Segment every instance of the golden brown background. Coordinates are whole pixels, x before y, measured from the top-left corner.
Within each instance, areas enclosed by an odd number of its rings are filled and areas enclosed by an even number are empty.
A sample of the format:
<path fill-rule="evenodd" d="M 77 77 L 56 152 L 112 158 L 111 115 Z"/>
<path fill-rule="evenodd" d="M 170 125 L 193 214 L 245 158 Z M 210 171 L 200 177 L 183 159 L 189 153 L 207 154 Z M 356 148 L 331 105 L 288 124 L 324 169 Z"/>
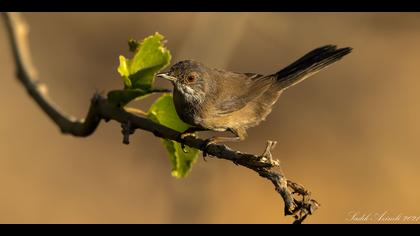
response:
<path fill-rule="evenodd" d="M 128 55 L 126 40 L 131 37 L 140 39 L 157 31 L 166 36 L 174 61 L 188 58 L 197 59 L 211 66 L 245 72 L 272 73 L 287 65 L 313 48 L 327 44 L 354 47 L 354 52 L 338 63 L 286 92 L 280 99 L 269 118 L 257 128 L 250 129 L 248 140 L 229 145 L 234 148 L 253 153 L 261 153 L 268 138 L 279 142 L 273 154 L 279 158 L 288 177 L 305 185 L 322 205 L 315 215 L 308 218 L 307 223 L 348 223 L 349 212 L 378 213 L 387 211 L 391 214 L 420 215 L 420 146 L 419 142 L 420 56 L 420 14 L 372 13 L 103 13 L 25 13 L 25 17 L 30 26 L 30 41 L 33 58 L 41 79 L 48 85 L 50 95 L 67 113 L 80 117 L 84 116 L 93 92 L 121 88 L 122 83 L 116 71 L 119 54 Z M 60 134 L 59 130 L 35 104 L 14 77 L 14 65 L 2 21 L 0 28 L 0 99 L 2 106 L 0 120 L 0 223 L 290 223 L 291 219 L 283 216 L 283 203 L 271 184 L 251 171 L 223 160 L 211 159 L 204 163 L 200 157 L 188 178 L 179 181 L 171 177 L 168 157 L 159 140 L 149 133 L 137 130 L 129 146 L 122 144 L 119 123 L 102 123 L 94 135 L 87 138 L 77 138 Z M 146 108 L 155 97 L 151 97 L 136 106 Z M 170 86 L 165 81 L 162 86 Z"/>

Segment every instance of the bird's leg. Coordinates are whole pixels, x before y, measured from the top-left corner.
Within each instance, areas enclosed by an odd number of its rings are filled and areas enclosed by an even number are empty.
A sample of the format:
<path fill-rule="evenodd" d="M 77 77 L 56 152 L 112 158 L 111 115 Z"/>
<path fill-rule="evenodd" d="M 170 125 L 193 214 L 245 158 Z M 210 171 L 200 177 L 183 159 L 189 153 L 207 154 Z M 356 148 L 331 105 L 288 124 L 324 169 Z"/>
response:
<path fill-rule="evenodd" d="M 191 136 L 196 137 L 195 132 L 200 131 L 205 131 L 206 129 L 199 127 L 189 127 L 189 128 L 180 134 L 180 139 L 183 139 L 189 136 Z M 181 144 L 181 147 L 184 152 L 187 153 L 187 149 L 186 151 L 185 146 L 182 142 Z"/>
<path fill-rule="evenodd" d="M 236 142 L 244 140 L 246 138 L 247 134 L 245 129 L 230 129 L 228 130 L 236 136 L 234 137 L 214 137 L 207 139 L 206 140 L 206 141 L 202 148 L 203 152 L 203 156 L 204 160 L 206 160 L 205 157 L 208 156 L 207 149 L 209 145 L 218 143 L 219 142 Z"/>

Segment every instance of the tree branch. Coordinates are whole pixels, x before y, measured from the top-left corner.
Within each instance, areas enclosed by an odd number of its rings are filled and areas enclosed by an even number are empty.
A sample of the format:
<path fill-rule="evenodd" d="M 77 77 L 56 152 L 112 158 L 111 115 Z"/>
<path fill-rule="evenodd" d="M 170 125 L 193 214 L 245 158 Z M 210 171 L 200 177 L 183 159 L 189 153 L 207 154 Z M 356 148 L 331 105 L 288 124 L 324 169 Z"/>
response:
<path fill-rule="evenodd" d="M 161 138 L 173 140 L 178 142 L 201 150 L 207 141 L 190 136 L 183 139 L 180 138 L 180 133 L 169 128 L 153 122 L 146 118 L 137 116 L 109 103 L 107 99 L 98 94 L 93 95 L 88 113 L 85 119 L 81 120 L 65 115 L 47 98 L 46 87 L 38 82 L 36 72 L 32 64 L 27 39 L 28 30 L 26 24 L 18 13 L 2 13 L 11 45 L 17 71 L 17 77 L 32 98 L 40 107 L 60 129 L 62 133 L 69 134 L 80 137 L 86 137 L 93 133 L 102 119 L 106 121 L 113 120 L 122 124 L 124 137 L 124 142 L 128 143 L 128 136 L 133 133 L 135 129 L 139 129 L 148 131 Z M 231 161 L 237 165 L 243 166 L 255 171 L 262 177 L 271 181 L 283 199 L 285 204 L 284 214 L 293 216 L 295 219 L 294 223 L 301 223 L 306 217 L 314 212 L 320 205 L 310 197 L 310 192 L 306 190 L 303 186 L 287 179 L 282 173 L 274 170 L 279 165 L 279 161 L 273 160 L 271 152 L 277 142 L 268 141 L 267 147 L 262 155 L 248 154 L 233 150 L 224 145 L 210 144 L 206 151 L 210 155 L 222 159 Z"/>

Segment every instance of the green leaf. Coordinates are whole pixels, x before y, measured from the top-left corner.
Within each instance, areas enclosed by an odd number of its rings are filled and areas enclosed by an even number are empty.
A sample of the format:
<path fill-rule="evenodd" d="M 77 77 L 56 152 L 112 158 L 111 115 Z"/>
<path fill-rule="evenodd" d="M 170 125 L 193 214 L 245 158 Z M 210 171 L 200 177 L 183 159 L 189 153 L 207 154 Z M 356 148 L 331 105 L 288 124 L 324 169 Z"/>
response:
<path fill-rule="evenodd" d="M 151 88 L 155 76 L 158 72 L 164 68 L 169 65 L 171 59 L 171 55 L 168 49 L 165 48 L 163 42 L 164 37 L 158 33 L 155 34 L 144 39 L 140 44 L 133 58 L 129 69 L 130 73 L 130 79 L 132 83 L 133 88 Z M 138 72 L 142 70 L 146 70 L 148 71 L 140 74 Z"/>
<path fill-rule="evenodd" d="M 131 39 L 129 42 L 130 51 L 134 51 L 134 55 L 132 59 L 128 59 L 123 56 L 119 56 L 120 64 L 118 68 L 118 71 L 123 78 L 127 78 L 131 81 L 129 82 L 124 81 L 125 87 L 135 89 L 139 88 L 144 89 L 151 89 L 154 78 L 157 73 L 169 65 L 171 59 L 171 55 L 168 49 L 167 50 L 162 42 L 164 38 L 161 34 L 155 33 L 154 35 L 146 37 L 142 42 L 139 42 Z"/>
<path fill-rule="evenodd" d="M 170 64 L 171 56 L 170 52 L 165 46 L 163 42 L 164 37 L 158 33 L 147 37 L 140 42 L 131 38 L 128 43 L 130 49 L 134 54 L 132 60 L 122 56 L 119 57 L 119 63 L 118 72 L 122 77 L 124 85 L 124 90 L 128 90 L 128 92 L 117 91 L 111 91 L 109 95 L 113 103 L 122 104 L 126 104 L 132 100 L 144 97 L 144 95 L 153 91 L 153 84 L 156 74 Z M 117 99 L 124 99 L 120 101 Z"/>
<path fill-rule="evenodd" d="M 160 124 L 173 129 L 179 132 L 182 132 L 189 128 L 190 126 L 182 121 L 178 116 L 175 109 L 173 102 L 172 96 L 169 94 L 165 94 L 158 98 L 155 102 L 151 107 L 148 112 L 148 117 L 153 121 Z M 181 178 L 186 176 L 189 172 L 193 164 L 197 158 L 200 151 L 194 148 L 186 147 L 186 153 L 183 151 L 180 143 L 170 140 L 163 139 L 162 141 L 169 154 L 172 165 L 172 175 L 177 178 Z"/>
<path fill-rule="evenodd" d="M 151 84 L 148 84 L 150 83 L 146 81 L 146 78 L 154 78 L 157 72 L 159 72 L 161 68 L 161 65 L 154 65 L 156 66 L 149 67 L 138 71 L 134 74 L 130 75 L 130 77 L 129 78 L 133 88 L 138 88 L 146 90 L 150 90 L 151 88 Z"/>
<path fill-rule="evenodd" d="M 151 93 L 150 92 L 145 90 L 139 89 L 127 89 L 123 90 L 113 90 L 109 92 L 108 91 L 107 98 L 112 104 L 123 107 L 131 101 L 135 99 L 139 99 L 144 97 Z"/>
<path fill-rule="evenodd" d="M 131 63 L 123 56 L 121 56 L 119 57 L 120 65 L 118 68 L 118 71 L 123 78 L 124 86 L 126 88 L 130 88 L 132 85 L 130 78 L 129 80 L 130 73 L 128 67 L 129 69 L 129 65 L 127 64 Z"/>
<path fill-rule="evenodd" d="M 123 77 L 128 77 L 130 75 L 129 68 L 129 60 L 124 57 L 125 56 L 120 55 L 119 58 L 120 65 L 119 66 L 117 70 L 118 70 L 119 74 Z"/>

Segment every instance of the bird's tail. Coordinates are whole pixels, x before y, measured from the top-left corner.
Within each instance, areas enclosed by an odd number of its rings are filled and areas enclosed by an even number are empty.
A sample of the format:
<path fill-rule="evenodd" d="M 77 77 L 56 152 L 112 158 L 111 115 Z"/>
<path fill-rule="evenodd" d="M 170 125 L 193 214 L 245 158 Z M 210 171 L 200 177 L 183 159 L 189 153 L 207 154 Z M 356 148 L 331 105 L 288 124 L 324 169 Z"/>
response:
<path fill-rule="evenodd" d="M 351 52 L 352 48 L 349 47 L 337 49 L 336 45 L 328 45 L 312 50 L 301 58 L 275 74 L 281 88 L 285 89 L 294 85 L 313 75 L 332 64 Z"/>

